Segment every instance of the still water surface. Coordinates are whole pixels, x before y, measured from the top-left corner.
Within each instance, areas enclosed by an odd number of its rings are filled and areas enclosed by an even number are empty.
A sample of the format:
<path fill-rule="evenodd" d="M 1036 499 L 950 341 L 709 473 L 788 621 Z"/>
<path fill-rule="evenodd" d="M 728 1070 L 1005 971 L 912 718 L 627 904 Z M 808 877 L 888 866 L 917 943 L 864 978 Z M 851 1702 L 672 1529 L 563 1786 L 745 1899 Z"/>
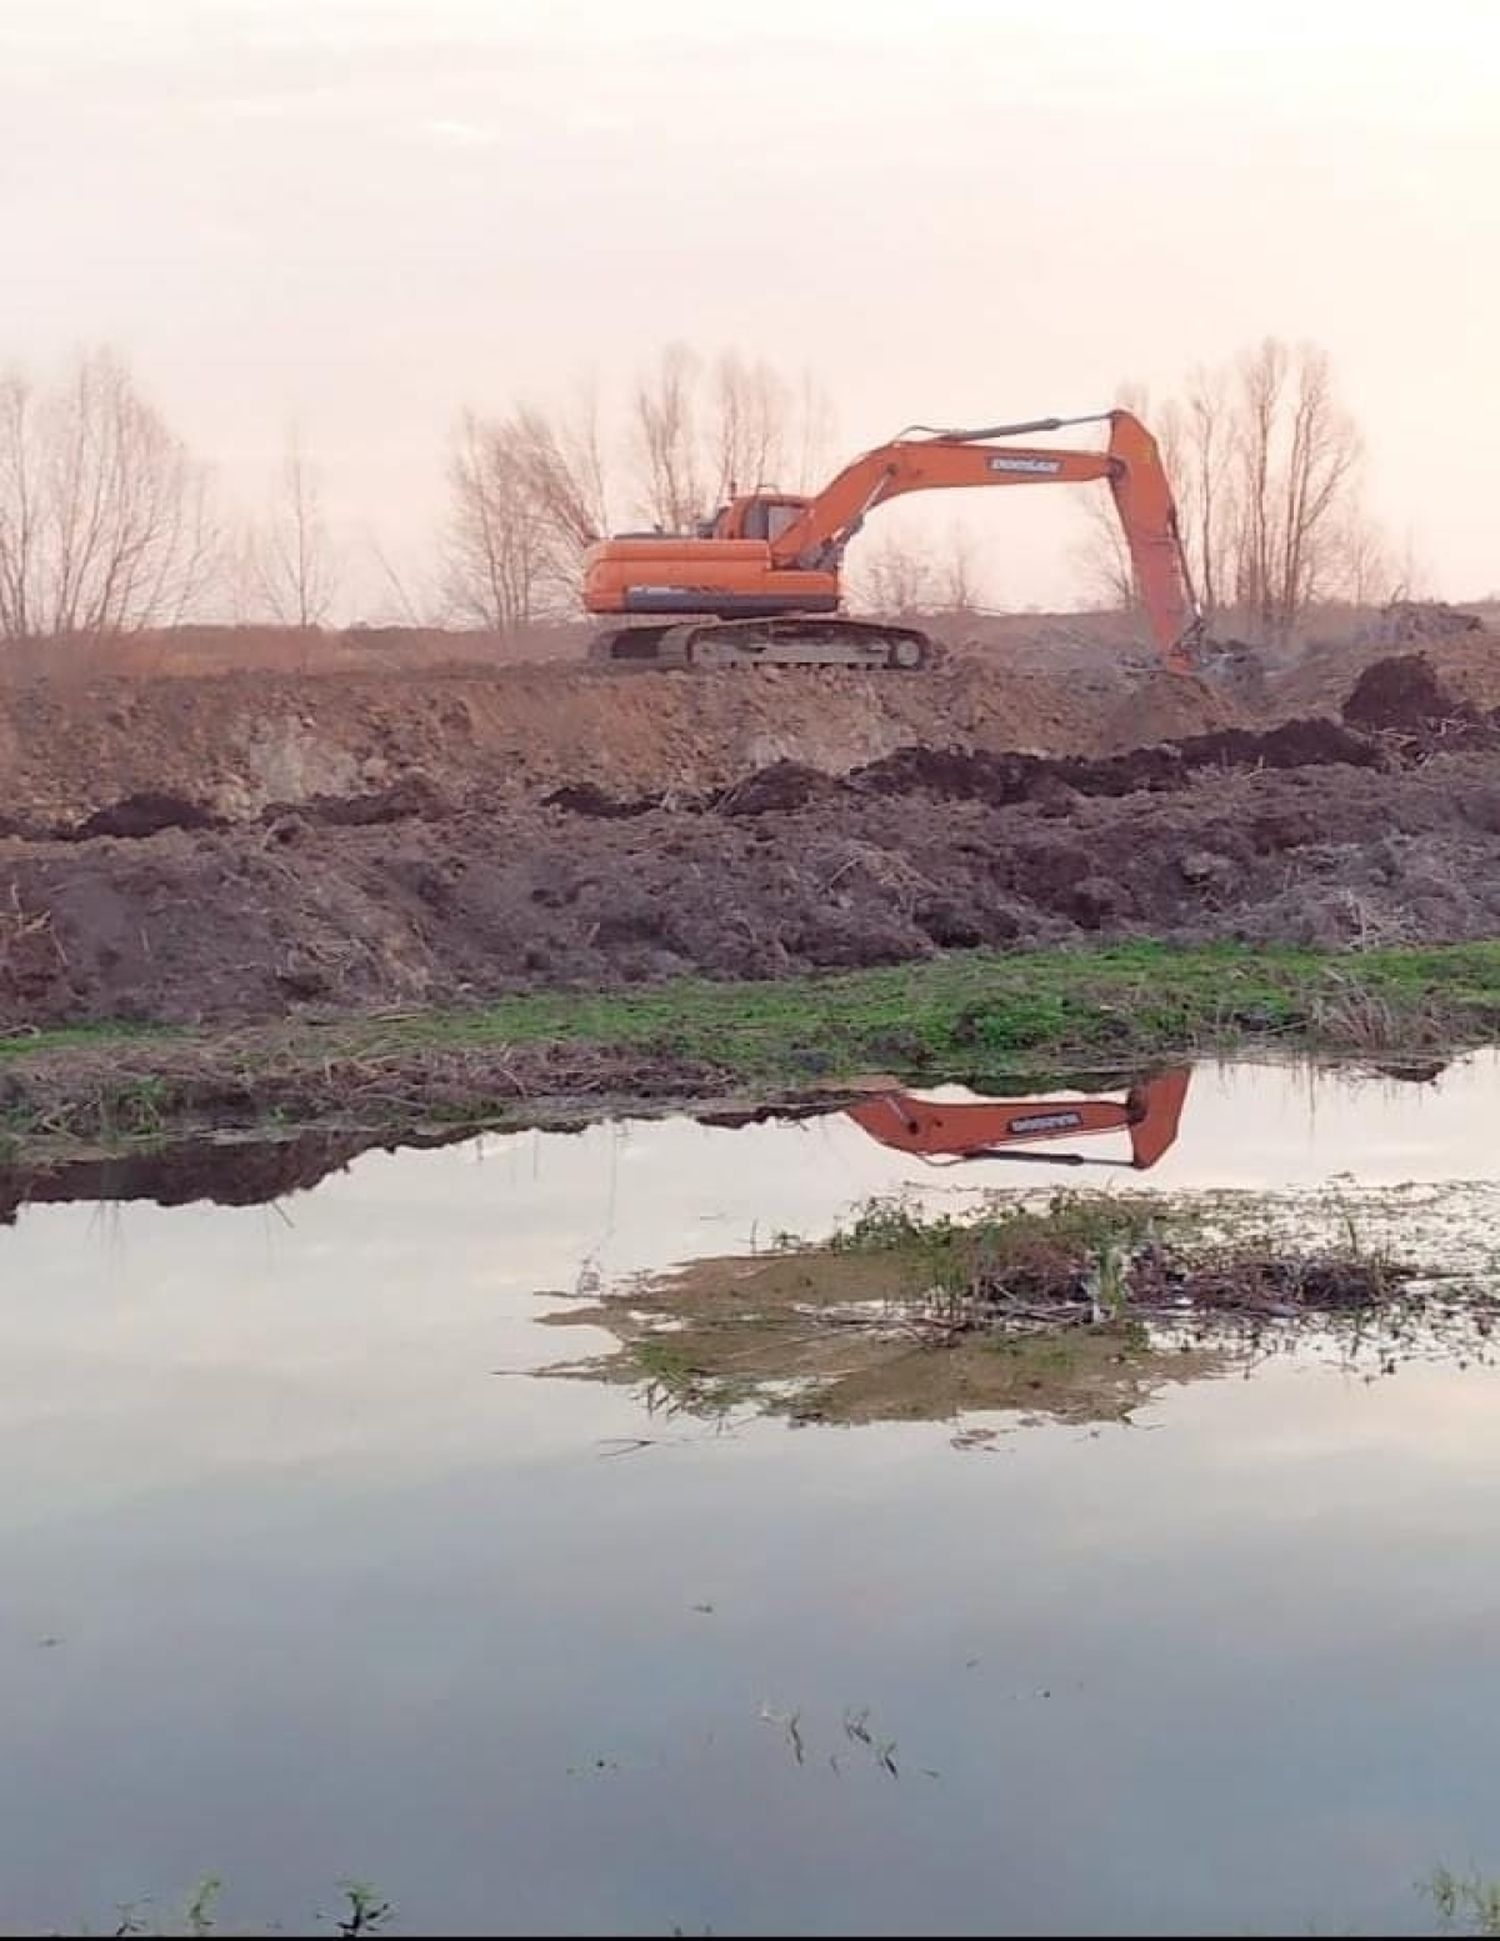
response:
<path fill-rule="evenodd" d="M 955 1448 L 952 1423 L 824 1429 L 652 1419 L 629 1391 L 533 1376 L 581 1343 L 541 1324 L 546 1291 L 827 1228 L 864 1195 L 915 1182 L 929 1197 L 1012 1183 L 980 1165 L 932 1176 L 834 1116 L 731 1130 L 677 1120 L 488 1139 L 432 1152 L 377 1153 L 275 1206 L 33 1205 L 0 1235 L 0 1638 L 0 1924 L 109 1922 L 115 1902 L 150 1894 L 163 1910 L 208 1872 L 226 1877 L 225 1919 L 302 1925 L 345 1875 L 375 1881 L 413 1931 L 1218 1931 L 1431 1928 L 1414 1882 L 1440 1863 L 1500 1872 L 1500 1373 L 1416 1364 L 1373 1384 L 1294 1358 L 1238 1379 L 1167 1391 L 1128 1427 L 1022 1427 L 986 1449 Z M 1497 1180 L 1500 1058 L 1458 1063 L 1434 1086 L 1324 1079 L 1255 1065 L 1197 1072 L 1179 1140 L 1148 1184 L 1184 1188 Z"/>

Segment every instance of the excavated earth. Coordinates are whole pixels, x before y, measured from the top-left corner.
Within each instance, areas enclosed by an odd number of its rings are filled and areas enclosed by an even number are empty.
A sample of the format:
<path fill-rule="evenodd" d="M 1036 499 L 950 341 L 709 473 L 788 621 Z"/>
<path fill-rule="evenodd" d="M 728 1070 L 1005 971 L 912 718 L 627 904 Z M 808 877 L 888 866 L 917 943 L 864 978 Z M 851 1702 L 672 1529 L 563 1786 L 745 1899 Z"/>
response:
<path fill-rule="evenodd" d="M 0 1029 L 105 1018 L 224 1022 L 468 1001 L 530 988 L 641 982 L 690 971 L 734 979 L 911 960 L 950 947 L 1066 942 L 1138 935 L 1359 945 L 1500 935 L 1500 683 L 1482 635 L 1376 659 L 1300 664 L 1279 681 L 1212 687 L 1128 665 L 1054 673 L 960 657 L 930 676 L 671 675 L 551 668 L 19 684 L 0 694 Z"/>
<path fill-rule="evenodd" d="M 1094 754 L 1204 730 L 1240 719 L 1223 698 L 1157 669 L 1058 675 L 964 658 L 923 676 L 770 669 L 719 675 L 535 666 L 488 670 L 448 664 L 378 676 L 364 672 L 303 676 L 241 672 L 212 677 L 0 683 L 0 814 L 22 824 L 73 819 L 144 791 L 191 801 L 208 814 L 241 820 L 277 803 L 359 795 L 412 776 L 452 794 L 517 795 L 580 782 L 617 792 L 723 787 L 787 758 L 838 773 L 906 746 Z"/>

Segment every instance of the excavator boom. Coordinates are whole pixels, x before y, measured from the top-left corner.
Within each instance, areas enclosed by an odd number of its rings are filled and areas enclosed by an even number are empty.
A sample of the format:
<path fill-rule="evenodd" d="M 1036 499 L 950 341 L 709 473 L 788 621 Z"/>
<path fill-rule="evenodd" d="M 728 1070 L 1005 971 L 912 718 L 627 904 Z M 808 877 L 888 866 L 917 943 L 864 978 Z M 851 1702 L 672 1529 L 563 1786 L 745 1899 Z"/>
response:
<path fill-rule="evenodd" d="M 845 549 L 871 511 L 892 498 L 918 491 L 1022 484 L 1107 482 L 1121 524 L 1142 605 L 1157 648 L 1172 669 L 1191 672 L 1199 619 L 1168 481 L 1155 440 L 1134 414 L 1117 410 L 1086 419 L 1051 419 L 962 431 L 913 430 L 856 458 L 812 498 L 765 494 L 735 499 L 703 533 L 630 535 L 596 544 L 585 557 L 585 604 L 590 612 L 662 616 L 664 625 L 630 628 L 610 637 L 604 659 L 689 663 L 814 661 L 916 667 L 927 658 L 929 643 L 916 632 L 843 618 L 840 575 Z M 996 442 L 1007 438 L 1102 421 L 1110 425 L 1107 449 L 1084 451 Z"/>

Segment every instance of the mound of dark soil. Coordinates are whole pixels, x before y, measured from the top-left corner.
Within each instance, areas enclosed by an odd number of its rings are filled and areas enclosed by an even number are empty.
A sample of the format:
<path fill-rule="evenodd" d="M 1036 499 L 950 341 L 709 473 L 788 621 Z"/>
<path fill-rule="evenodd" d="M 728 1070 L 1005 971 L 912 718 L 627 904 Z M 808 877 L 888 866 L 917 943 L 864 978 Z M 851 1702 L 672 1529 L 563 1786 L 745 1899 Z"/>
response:
<path fill-rule="evenodd" d="M 1266 731 L 1226 728 L 1097 760 L 906 745 L 839 778 L 807 765 L 785 759 L 753 772 L 729 789 L 711 793 L 615 797 L 591 782 L 558 789 L 543 797 L 543 805 L 595 820 L 629 820 L 664 807 L 684 813 L 751 817 L 794 812 L 847 797 L 901 798 L 913 795 L 1002 806 L 1032 802 L 1062 808 L 1076 796 L 1122 797 L 1141 790 L 1160 791 L 1186 787 L 1204 770 L 1290 769 L 1338 764 L 1375 768 L 1391 758 L 1378 742 L 1336 722 L 1317 718 L 1292 720 Z"/>
<path fill-rule="evenodd" d="M 259 817 L 262 823 L 275 823 L 290 814 L 311 825 L 326 827 L 362 827 L 386 825 L 416 818 L 441 819 L 453 813 L 454 805 L 448 795 L 423 774 L 413 772 L 383 789 L 347 796 L 317 794 L 292 803 L 270 804 Z"/>
<path fill-rule="evenodd" d="M 714 798 L 712 806 L 725 815 L 757 815 L 769 812 L 799 810 L 814 802 L 828 798 L 838 791 L 838 783 L 822 771 L 799 763 L 783 760 L 755 772 L 733 787 Z"/>
<path fill-rule="evenodd" d="M 516 802 L 386 825 L 305 827 L 299 842 L 268 844 L 264 828 L 162 832 L 153 843 L 15 843 L 0 855 L 0 1026 L 104 1017 L 219 1020 L 274 1017 L 305 1003 L 331 1013 L 395 1004 L 464 1003 L 518 990 L 644 982 L 685 973 L 745 979 L 898 962 L 954 947 L 1066 943 L 1101 937 L 1232 938 L 1329 946 L 1452 940 L 1500 935 L 1500 756 L 1482 751 L 1389 768 L 1337 763 L 1278 769 L 1201 769 L 1181 786 L 1089 797 L 1046 775 L 1050 798 L 995 802 L 922 788 L 888 796 L 836 785 L 797 808 L 742 815 L 644 813 L 626 820 L 560 816 Z M 934 771 L 950 790 L 988 773 L 942 761 Z"/>
<path fill-rule="evenodd" d="M 854 771 L 847 779 L 852 790 L 885 797 L 919 792 L 942 799 L 983 801 L 996 805 L 1045 800 L 1060 787 L 1081 796 L 1121 797 L 1141 790 L 1170 790 L 1186 787 L 1205 770 L 1291 769 L 1336 764 L 1373 768 L 1386 760 L 1381 748 L 1369 739 L 1326 719 L 1294 720 L 1266 732 L 1231 728 L 1095 760 L 963 752 L 910 747 Z"/>
<path fill-rule="evenodd" d="M 57 832 L 63 840 L 86 841 L 101 837 L 144 839 L 168 829 L 201 830 L 224 826 L 222 820 L 201 804 L 169 793 L 141 791 L 128 795 L 112 805 L 102 808 L 71 827 Z"/>
<path fill-rule="evenodd" d="M 562 786 L 541 797 L 543 806 L 559 809 L 568 814 L 605 820 L 627 819 L 646 813 L 660 805 L 660 796 L 628 798 L 613 797 L 595 784 L 587 782 Z"/>
<path fill-rule="evenodd" d="M 1461 702 L 1443 685 L 1430 661 L 1423 654 L 1412 654 L 1375 661 L 1363 671 L 1340 711 L 1347 727 L 1368 731 L 1420 734 L 1446 721 L 1476 719 L 1474 711 Z"/>

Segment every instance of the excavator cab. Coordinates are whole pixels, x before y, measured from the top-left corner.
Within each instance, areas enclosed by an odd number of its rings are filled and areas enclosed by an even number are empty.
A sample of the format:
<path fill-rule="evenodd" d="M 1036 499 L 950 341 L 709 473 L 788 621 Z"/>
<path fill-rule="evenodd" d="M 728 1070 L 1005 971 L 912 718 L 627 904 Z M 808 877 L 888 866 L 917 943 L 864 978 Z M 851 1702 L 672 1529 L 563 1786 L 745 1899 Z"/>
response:
<path fill-rule="evenodd" d="M 759 493 L 735 496 L 710 516 L 695 522 L 692 535 L 699 540 L 749 540 L 772 544 L 803 516 L 810 501 L 804 496 Z"/>
<path fill-rule="evenodd" d="M 803 496 L 758 494 L 734 499 L 721 514 L 716 537 L 759 540 L 774 544 L 805 512 L 810 500 Z"/>

